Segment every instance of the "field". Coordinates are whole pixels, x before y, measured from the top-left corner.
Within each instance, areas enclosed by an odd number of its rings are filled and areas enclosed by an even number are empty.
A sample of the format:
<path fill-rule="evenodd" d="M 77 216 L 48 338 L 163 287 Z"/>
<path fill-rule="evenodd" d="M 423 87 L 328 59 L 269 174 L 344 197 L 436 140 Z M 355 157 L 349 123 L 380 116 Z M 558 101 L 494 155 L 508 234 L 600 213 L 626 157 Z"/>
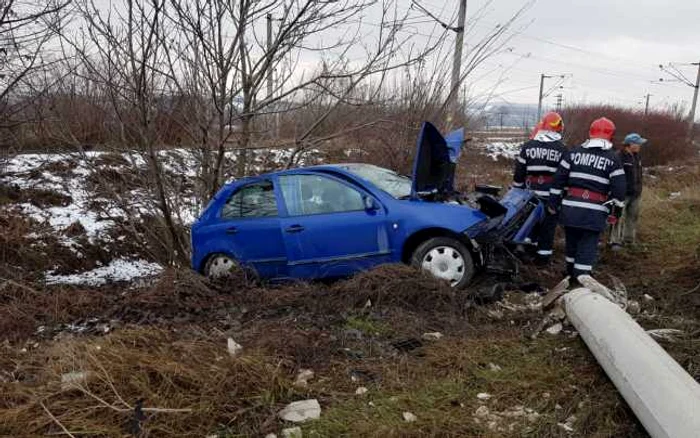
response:
<path fill-rule="evenodd" d="M 141 164 L 127 154 L 19 155 L 0 171 L 0 436 L 209 437 L 265 436 L 296 425 L 281 420 L 277 413 L 292 401 L 317 398 L 321 407 L 320 419 L 300 424 L 303 436 L 534 436 L 647 436 L 572 327 L 538 332 L 544 316 L 537 288 L 552 288 L 561 278 L 562 262 L 544 271 L 524 266 L 521 280 L 507 283 L 503 301 L 480 304 L 405 266 L 388 266 L 331 284 L 260 285 L 240 274 L 225 281 L 211 282 L 194 273 L 161 260 L 148 229 L 155 212 L 149 211 L 133 178 Z M 675 336 L 659 341 L 694 378 L 700 379 L 700 163 L 692 161 L 647 169 L 639 234 L 640 244 L 621 253 L 604 252 L 596 277 L 606 285 L 618 278 L 641 307 L 635 318 L 647 329 L 676 329 Z M 475 181 L 508 184 L 511 162 L 501 151 L 510 147 L 476 145 L 465 153 L 459 172 L 460 185 L 466 189 Z M 188 201 L 188 163 L 186 152 L 168 150 L 166 159 L 173 178 L 182 178 L 181 223 L 193 221 L 197 207 Z M 274 164 L 277 156 L 261 157 L 260 170 Z M 490 287 L 495 279 L 480 278 L 473 289 Z M 233 353 L 229 339 L 243 347 Z"/>

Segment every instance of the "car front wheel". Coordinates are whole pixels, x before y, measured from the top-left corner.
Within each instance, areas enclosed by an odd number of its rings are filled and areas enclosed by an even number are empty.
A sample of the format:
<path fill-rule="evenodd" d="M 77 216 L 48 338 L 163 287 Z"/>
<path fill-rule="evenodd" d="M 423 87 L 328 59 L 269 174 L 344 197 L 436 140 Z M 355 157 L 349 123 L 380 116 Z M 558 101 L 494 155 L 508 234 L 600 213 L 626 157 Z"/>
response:
<path fill-rule="evenodd" d="M 428 272 L 437 278 L 448 281 L 452 287 L 460 289 L 466 287 L 473 277 L 475 270 L 473 259 L 467 247 L 459 240 L 447 237 L 436 237 L 428 240 L 419 245 L 413 253 L 412 264 L 421 269 Z"/>

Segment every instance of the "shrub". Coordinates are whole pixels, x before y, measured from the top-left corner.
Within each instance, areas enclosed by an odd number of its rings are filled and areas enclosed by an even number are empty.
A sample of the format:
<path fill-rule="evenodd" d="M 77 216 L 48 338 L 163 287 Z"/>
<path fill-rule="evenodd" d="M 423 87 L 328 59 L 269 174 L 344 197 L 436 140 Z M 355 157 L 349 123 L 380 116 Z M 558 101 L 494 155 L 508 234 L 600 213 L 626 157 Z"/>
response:
<path fill-rule="evenodd" d="M 562 113 L 566 126 L 565 141 L 571 145 L 580 144 L 587 138 L 589 126 L 594 119 L 601 117 L 607 117 L 615 123 L 617 130 L 613 140 L 616 146 L 621 146 L 624 136 L 631 132 L 636 132 L 649 140 L 648 144 L 642 150 L 642 159 L 645 165 L 658 165 L 690 158 L 697 153 L 692 145 L 686 141 L 687 125 L 682 116 L 671 112 L 655 111 L 645 116 L 642 112 L 624 108 L 602 105 L 592 106 L 575 106 L 564 109 Z"/>

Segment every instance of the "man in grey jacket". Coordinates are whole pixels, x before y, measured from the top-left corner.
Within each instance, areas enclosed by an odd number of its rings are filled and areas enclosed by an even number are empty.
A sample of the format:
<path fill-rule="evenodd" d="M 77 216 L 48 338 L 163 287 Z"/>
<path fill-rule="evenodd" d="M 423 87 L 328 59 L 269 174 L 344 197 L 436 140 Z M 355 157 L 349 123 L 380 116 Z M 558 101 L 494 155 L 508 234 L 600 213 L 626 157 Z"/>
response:
<path fill-rule="evenodd" d="M 640 208 L 640 204 L 642 189 L 642 185 L 643 171 L 639 153 L 641 146 L 645 144 L 648 140 L 635 133 L 630 133 L 625 137 L 623 149 L 618 152 L 619 157 L 624 169 L 627 183 L 626 197 L 624 211 L 622 220 L 614 225 L 611 234 L 611 243 L 613 251 L 621 249 L 623 244 L 632 244 L 636 243 L 636 231 Z"/>

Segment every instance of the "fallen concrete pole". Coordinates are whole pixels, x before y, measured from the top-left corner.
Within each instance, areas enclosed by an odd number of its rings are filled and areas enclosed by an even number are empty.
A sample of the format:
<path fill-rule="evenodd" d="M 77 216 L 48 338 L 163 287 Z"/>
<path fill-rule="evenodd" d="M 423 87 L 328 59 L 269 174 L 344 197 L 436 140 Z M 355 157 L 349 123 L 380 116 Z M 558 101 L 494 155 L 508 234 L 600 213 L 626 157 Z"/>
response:
<path fill-rule="evenodd" d="M 695 438 L 700 436 L 700 385 L 620 307 L 602 296 L 591 292 L 587 289 L 577 289 L 563 296 L 567 317 L 577 330 L 588 347 L 645 428 L 652 437 Z"/>

